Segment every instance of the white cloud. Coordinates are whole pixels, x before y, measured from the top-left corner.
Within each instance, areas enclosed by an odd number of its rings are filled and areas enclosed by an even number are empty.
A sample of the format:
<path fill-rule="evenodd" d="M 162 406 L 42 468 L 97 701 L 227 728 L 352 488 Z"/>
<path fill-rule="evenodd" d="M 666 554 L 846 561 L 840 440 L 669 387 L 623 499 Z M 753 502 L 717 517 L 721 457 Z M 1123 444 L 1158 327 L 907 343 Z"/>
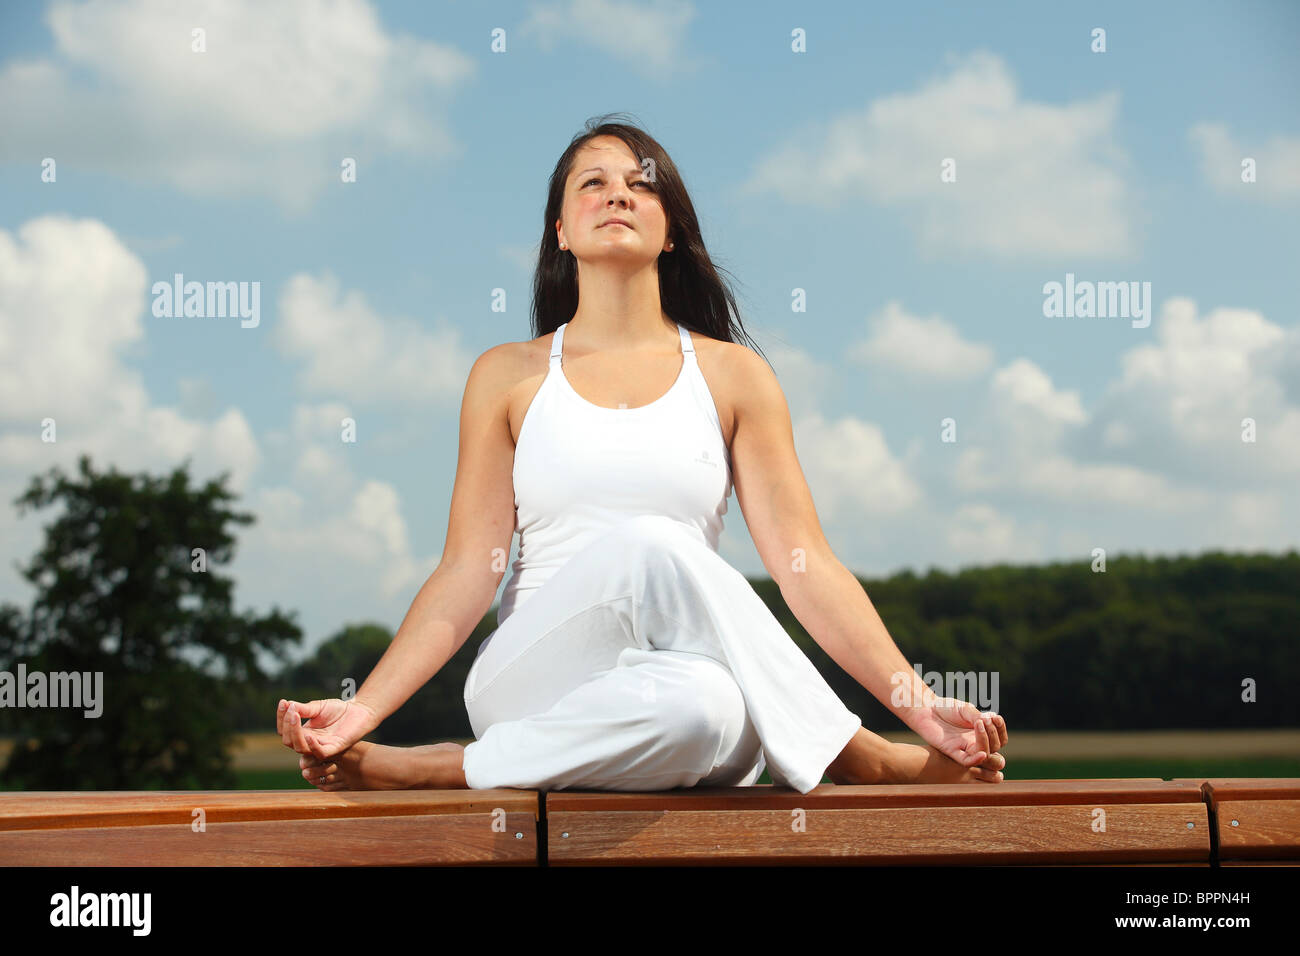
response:
<path fill-rule="evenodd" d="M 343 294 L 338 280 L 328 273 L 319 278 L 301 274 L 291 277 L 280 302 L 280 320 L 275 331 L 275 343 L 286 354 L 303 359 L 307 365 L 300 375 L 300 387 L 308 392 L 326 392 L 351 401 L 411 403 L 458 406 L 474 357 L 461 346 L 460 328 L 441 322 L 432 331 L 409 319 L 380 316 L 357 290 Z"/>
<path fill-rule="evenodd" d="M 376 596 L 408 602 L 418 587 L 437 565 L 437 555 L 418 558 L 412 553 L 399 495 L 389 483 L 373 480 L 357 482 L 349 472 L 339 508 L 285 486 L 260 487 L 251 496 L 251 509 L 258 517 L 258 522 L 241 532 L 240 566 L 252 597 L 293 604 L 293 597 L 306 597 L 303 582 L 311 582 L 312 618 L 328 621 L 330 629 L 375 612 Z"/>
<path fill-rule="evenodd" d="M 1120 358 L 1121 374 L 1099 401 L 1095 421 L 1103 442 L 1119 434 L 1128 438 L 1127 456 L 1162 471 L 1180 473 L 1221 484 L 1261 484 L 1300 476 L 1300 327 L 1282 328 L 1254 310 L 1220 307 L 1199 318 L 1194 300 L 1180 297 L 1167 300 L 1154 327 L 1156 342 L 1133 347 Z M 1242 441 L 1242 419 L 1254 419 L 1258 435 L 1254 444 Z"/>
<path fill-rule="evenodd" d="M 890 300 L 879 315 L 872 320 L 870 337 L 850 348 L 849 355 L 851 360 L 874 366 L 888 372 L 898 372 L 915 379 L 943 382 L 957 382 L 969 379 L 987 371 L 994 361 L 994 351 L 988 346 L 967 341 L 953 324 L 937 317 L 926 319 L 906 313 L 899 302 Z"/>
<path fill-rule="evenodd" d="M 535 39 L 539 47 L 548 51 L 561 43 L 576 41 L 603 51 L 621 65 L 634 70 L 644 77 L 659 79 L 670 73 L 679 74 L 692 68 L 683 51 L 687 27 L 696 15 L 694 5 L 684 0 L 654 0 L 638 3 L 613 0 L 560 0 L 556 2 L 533 3 L 529 7 L 529 16 L 515 32 L 522 38 Z"/>
<path fill-rule="evenodd" d="M 1197 547 L 1230 540 L 1241 544 L 1295 540 L 1280 530 L 1294 511 L 1286 494 L 1300 474 L 1300 409 L 1292 403 L 1300 365 L 1300 328 L 1285 330 L 1251 310 L 1220 308 L 1199 319 L 1193 301 L 1176 297 L 1165 302 L 1153 329 L 1157 342 L 1137 346 L 1120 356 L 1120 372 L 1089 414 L 1075 392 L 1059 390 L 1043 370 L 1023 357 L 1003 366 L 991 377 L 986 401 L 959 420 L 960 450 L 951 472 L 953 486 L 964 493 L 994 494 L 1074 507 L 1093 505 L 1181 517 Z M 1254 417 L 1259 433 L 1254 444 L 1241 442 L 1241 419 Z M 1106 511 L 1093 511 L 1099 521 Z"/>
<path fill-rule="evenodd" d="M 343 157 L 371 159 L 395 152 L 437 159 L 456 154 L 457 147 L 438 115 L 442 100 L 475 68 L 472 59 L 447 45 L 385 32 L 371 5 L 360 0 L 285 0 L 271 4 L 250 0 L 226 0 L 181 4 L 160 0 L 131 0 L 119 3 L 52 3 L 46 17 L 55 42 L 52 59 L 9 61 L 0 72 L 0 114 L 6 117 L 0 160 L 29 162 L 32 156 L 51 157 L 66 167 L 97 168 L 149 183 L 162 181 L 187 192 L 207 196 L 255 195 L 300 210 L 322 189 L 338 182 Z M 192 51 L 192 29 L 206 30 L 206 52 Z"/>
<path fill-rule="evenodd" d="M 1057 390 L 1046 373 L 1029 359 L 1019 358 L 994 372 L 990 385 L 990 391 L 995 403 L 1008 418 L 1016 418 L 1018 428 L 1023 426 L 1023 417 L 1031 416 L 1054 427 L 1083 424 L 1086 420 L 1078 392 Z"/>
<path fill-rule="evenodd" d="M 1234 138 L 1223 124 L 1201 122 L 1189 128 L 1188 137 L 1199 151 L 1203 175 L 1215 188 L 1249 199 L 1292 199 L 1300 196 L 1300 137 L 1273 136 L 1266 141 L 1243 143 Z M 1256 182 L 1242 183 L 1242 161 L 1248 156 L 1256 161 Z"/>
<path fill-rule="evenodd" d="M 1156 473 L 1126 463 L 1093 463 L 1075 460 L 1065 449 L 1089 420 L 1077 392 L 1059 390 L 1045 371 L 1026 358 L 1017 358 L 995 372 L 990 379 L 987 398 L 982 407 L 958 420 L 958 441 L 961 448 L 951 474 L 955 488 L 968 493 L 998 493 L 1076 505 L 1086 503 L 1171 509 L 1203 507 L 1210 498 Z"/>
<path fill-rule="evenodd" d="M 917 230 L 920 243 L 930 255 L 974 253 L 1020 261 L 1027 257 L 1122 256 L 1134 253 L 1130 217 L 1135 206 L 1121 173 L 1127 159 L 1114 140 L 1119 97 L 1115 92 L 1060 107 L 1022 97 L 1001 58 L 981 50 L 957 61 L 951 72 L 916 91 L 878 97 L 861 112 L 837 116 L 819 136 L 803 134 L 760 162 L 746 189 L 775 192 L 793 204 L 811 203 L 836 210 L 854 199 L 895 207 Z M 956 182 L 940 182 L 941 163 L 949 157 L 956 161 Z"/>
<path fill-rule="evenodd" d="M 813 496 L 819 517 L 824 522 L 861 516 L 893 515 L 918 503 L 922 497 L 921 489 L 890 451 L 880 426 L 849 416 L 829 421 L 816 412 L 800 418 L 794 425 L 796 452 Z"/>
<path fill-rule="evenodd" d="M 188 454 L 194 457 L 193 475 L 202 475 L 230 468 L 232 489 L 245 486 L 261 457 L 249 424 L 238 409 L 228 408 L 214 420 L 190 419 L 173 408 L 153 405 L 139 374 L 124 362 L 125 352 L 144 338 L 143 318 L 147 310 L 145 267 L 102 222 L 51 215 L 28 220 L 15 236 L 0 228 L 0 426 L 0 460 L 6 470 L 27 473 L 57 463 L 70 468 L 79 452 L 87 452 L 100 467 L 108 460 L 143 469 L 169 470 Z M 54 421 L 57 442 L 41 441 L 42 421 Z"/>

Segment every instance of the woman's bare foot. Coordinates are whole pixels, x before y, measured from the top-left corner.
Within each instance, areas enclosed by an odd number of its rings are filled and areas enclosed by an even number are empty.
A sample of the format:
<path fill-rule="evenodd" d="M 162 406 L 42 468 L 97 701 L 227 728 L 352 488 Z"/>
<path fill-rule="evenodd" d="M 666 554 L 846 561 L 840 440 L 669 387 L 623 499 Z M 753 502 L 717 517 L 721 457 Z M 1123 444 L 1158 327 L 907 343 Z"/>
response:
<path fill-rule="evenodd" d="M 307 780 L 322 790 L 468 789 L 463 770 L 464 746 L 450 742 L 414 747 L 395 747 L 360 741 L 341 754 L 321 760 L 311 755 L 300 754 L 299 763 Z"/>
<path fill-rule="evenodd" d="M 835 784 L 901 784 L 1002 782 L 1003 778 L 1001 771 L 1006 765 L 1005 757 L 997 753 L 992 754 L 978 767 L 964 767 L 934 747 L 891 742 L 861 727 L 849 744 L 825 772 Z"/>
<path fill-rule="evenodd" d="M 981 765 L 974 767 L 964 767 L 931 745 L 920 746 L 899 743 L 892 746 L 898 748 L 896 767 L 901 776 L 895 783 L 968 783 L 979 782 L 996 783 L 1004 780 L 1001 771 L 993 768 L 999 765 L 1005 767 L 1005 759 L 999 754 L 993 754 Z"/>

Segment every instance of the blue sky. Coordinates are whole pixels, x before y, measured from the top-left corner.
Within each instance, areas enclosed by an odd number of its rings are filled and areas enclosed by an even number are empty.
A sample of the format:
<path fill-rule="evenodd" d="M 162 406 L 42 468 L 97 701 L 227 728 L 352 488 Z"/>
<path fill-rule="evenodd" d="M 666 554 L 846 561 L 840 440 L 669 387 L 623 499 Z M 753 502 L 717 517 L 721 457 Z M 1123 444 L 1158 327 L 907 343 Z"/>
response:
<path fill-rule="evenodd" d="M 662 142 L 684 174 L 715 261 L 735 276 L 743 320 L 773 363 L 791 406 L 797 450 L 828 538 L 844 564 L 865 575 L 1004 562 L 1089 561 L 1094 547 L 1111 554 L 1287 550 L 1300 540 L 1300 331 L 1294 297 L 1300 250 L 1300 3 L 858 4 L 585 2 L 353 3 L 6 3 L 0 10 L 0 366 L 0 599 L 27 605 L 31 592 L 12 568 L 38 548 L 43 515 L 19 518 L 10 504 L 33 475 L 89 452 L 99 466 L 163 474 L 193 455 L 196 481 L 224 472 L 259 523 L 242 531 L 234 572 L 239 606 L 296 608 L 312 647 L 348 621 L 399 623 L 443 545 L 456 456 L 458 405 L 472 360 L 494 344 L 528 338 L 531 273 L 550 168 L 587 117 L 624 110 Z M 150 286 L 179 272 L 194 281 L 261 282 L 261 322 L 153 316 Z M 1080 281 L 1150 283 L 1149 326 L 1120 317 L 1045 318 L 1043 285 Z M 720 553 L 747 575 L 764 573 L 733 496 Z M 360 441 L 339 442 L 341 417 L 357 418 Z M 357 159 L 357 182 L 340 183 L 341 158 Z M 40 440 L 45 417 L 58 422 L 58 442 Z M 191 50 L 192 27 L 205 28 L 206 52 Z M 1241 182 L 1242 158 L 1255 161 L 1255 182 Z M 956 442 L 940 440 L 946 417 L 956 420 Z M 491 311 L 496 288 L 507 290 L 507 311 Z M 1255 442 L 1241 441 L 1243 418 L 1255 420 Z M 940 182 L 944 159 L 955 161 L 956 181 Z M 805 290 L 807 311 L 791 310 L 793 290 Z M 1093 29 L 1105 29 L 1105 52 L 1093 52 Z M 55 182 L 42 182 L 44 159 L 55 160 Z"/>

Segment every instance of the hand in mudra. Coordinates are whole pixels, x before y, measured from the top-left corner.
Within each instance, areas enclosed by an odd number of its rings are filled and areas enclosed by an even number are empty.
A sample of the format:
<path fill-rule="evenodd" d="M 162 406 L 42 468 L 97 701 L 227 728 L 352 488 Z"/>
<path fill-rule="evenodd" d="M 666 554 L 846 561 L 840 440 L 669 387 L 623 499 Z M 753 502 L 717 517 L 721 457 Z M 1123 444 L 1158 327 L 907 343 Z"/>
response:
<path fill-rule="evenodd" d="M 1007 742 L 1008 737 L 1005 720 L 998 714 L 980 712 L 973 704 L 950 697 L 940 697 L 925 706 L 909 724 L 926 742 L 961 765 L 967 767 L 981 765 L 990 770 L 1002 770 L 1006 764 L 1005 757 L 997 753 Z"/>
<path fill-rule="evenodd" d="M 373 710 L 355 700 L 330 699 L 305 702 L 280 700 L 277 712 L 277 730 L 286 746 L 301 754 L 311 754 L 320 759 L 336 756 L 351 747 L 378 726 L 379 720 Z M 309 719 L 305 726 L 300 722 L 303 718 Z"/>

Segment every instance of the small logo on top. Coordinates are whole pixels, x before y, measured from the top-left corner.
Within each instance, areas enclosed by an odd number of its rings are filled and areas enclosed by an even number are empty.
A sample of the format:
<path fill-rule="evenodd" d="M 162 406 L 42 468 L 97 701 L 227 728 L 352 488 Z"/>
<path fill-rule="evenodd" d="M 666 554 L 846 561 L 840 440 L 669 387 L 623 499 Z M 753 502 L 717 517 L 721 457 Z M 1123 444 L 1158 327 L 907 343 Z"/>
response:
<path fill-rule="evenodd" d="M 708 465 L 714 468 L 718 467 L 718 463 L 710 457 L 708 450 L 704 449 L 699 457 L 693 459 L 694 462 Z"/>

